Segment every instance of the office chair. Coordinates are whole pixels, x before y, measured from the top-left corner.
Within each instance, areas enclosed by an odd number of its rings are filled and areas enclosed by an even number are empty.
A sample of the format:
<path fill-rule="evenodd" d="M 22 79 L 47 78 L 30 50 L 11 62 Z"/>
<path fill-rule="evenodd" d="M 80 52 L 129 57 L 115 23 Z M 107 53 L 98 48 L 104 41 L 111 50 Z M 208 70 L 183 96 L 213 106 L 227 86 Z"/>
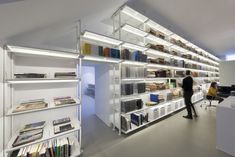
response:
<path fill-rule="evenodd" d="M 203 90 L 203 102 L 202 103 L 206 104 L 205 109 L 206 111 L 208 107 L 216 107 L 216 105 L 212 105 L 212 101 L 216 101 L 218 100 L 208 99 L 207 98 L 207 91 L 205 90 Z M 202 104 L 199 106 L 201 107 L 204 105 Z M 206 103 L 209 102 L 209 105 Z"/>
<path fill-rule="evenodd" d="M 216 105 L 212 105 L 212 101 L 216 101 L 218 100 L 208 99 L 206 95 L 206 99 L 209 101 L 209 105 L 206 105 L 205 109 L 206 111 L 209 106 L 209 108 L 212 107 L 216 107 Z"/>

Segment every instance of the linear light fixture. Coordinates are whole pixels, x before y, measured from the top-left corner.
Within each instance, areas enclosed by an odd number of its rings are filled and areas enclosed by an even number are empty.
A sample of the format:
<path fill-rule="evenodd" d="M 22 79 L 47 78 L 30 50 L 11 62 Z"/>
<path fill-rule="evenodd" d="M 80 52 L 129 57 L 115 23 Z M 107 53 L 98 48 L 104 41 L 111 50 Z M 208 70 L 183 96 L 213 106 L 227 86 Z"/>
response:
<path fill-rule="evenodd" d="M 169 46 L 173 44 L 171 43 L 166 41 L 160 38 L 150 34 L 148 34 L 148 36 L 146 38 L 155 42 L 159 43 L 160 44 L 164 44 L 162 45 Z"/>
<path fill-rule="evenodd" d="M 121 60 L 119 59 L 115 59 L 104 57 L 98 57 L 88 56 L 84 56 L 84 58 L 82 59 L 89 61 L 103 62 L 106 63 L 116 63 L 116 64 L 121 62 Z"/>
<path fill-rule="evenodd" d="M 52 80 L 48 79 L 44 79 L 46 80 L 41 79 L 29 80 L 15 80 L 14 79 L 6 81 L 10 84 L 23 84 L 38 83 L 58 83 L 73 82 L 77 82 L 80 80 L 72 79 L 60 79 L 62 80 L 58 79 L 50 79 Z"/>
<path fill-rule="evenodd" d="M 147 21 L 148 18 L 145 16 L 136 11 L 128 6 L 124 6 L 121 11 L 122 12 L 131 17 L 141 22 L 143 22 Z"/>
<path fill-rule="evenodd" d="M 172 37 L 170 38 L 173 38 L 177 40 L 182 40 L 180 41 L 186 44 L 188 43 L 188 41 L 182 37 L 176 34 L 174 34 L 170 36 Z"/>
<path fill-rule="evenodd" d="M 154 67 L 159 68 L 172 69 L 172 66 L 163 65 L 157 64 L 148 64 L 148 67 Z"/>
<path fill-rule="evenodd" d="M 173 55 L 162 52 L 152 49 L 148 49 L 146 52 L 149 54 L 160 56 L 165 57 L 170 57 Z"/>
<path fill-rule="evenodd" d="M 46 50 L 40 49 L 30 48 L 15 46 L 8 46 L 10 45 L 7 46 L 8 52 L 24 54 L 35 55 L 48 56 L 55 57 L 68 58 L 77 59 L 79 55 L 75 53 L 69 52 L 56 51 L 50 50 Z"/>
<path fill-rule="evenodd" d="M 176 50 L 184 53 L 188 51 L 188 50 L 185 49 L 177 45 L 173 45 L 170 47 Z"/>
<path fill-rule="evenodd" d="M 151 20 L 149 20 L 146 24 L 150 27 L 163 33 L 167 35 L 173 34 L 172 33 L 172 32 L 162 26 L 155 22 Z"/>
<path fill-rule="evenodd" d="M 126 31 L 134 34 L 141 37 L 145 37 L 148 33 L 144 32 L 145 31 L 139 30 L 139 29 L 134 27 L 127 24 L 126 23 L 123 27 L 122 25 L 122 29 Z"/>
<path fill-rule="evenodd" d="M 122 42 L 122 41 L 112 38 L 102 35 L 99 34 L 86 31 L 85 31 L 83 35 L 84 38 L 90 39 L 106 43 L 117 46 L 121 44 Z"/>
<path fill-rule="evenodd" d="M 121 46 L 123 47 L 135 50 L 143 51 L 148 50 L 146 49 L 148 48 L 137 45 L 129 43 L 125 43 Z"/>
<path fill-rule="evenodd" d="M 139 66 L 143 66 L 149 64 L 144 62 L 131 61 L 125 60 L 121 63 L 124 64 L 135 65 Z"/>

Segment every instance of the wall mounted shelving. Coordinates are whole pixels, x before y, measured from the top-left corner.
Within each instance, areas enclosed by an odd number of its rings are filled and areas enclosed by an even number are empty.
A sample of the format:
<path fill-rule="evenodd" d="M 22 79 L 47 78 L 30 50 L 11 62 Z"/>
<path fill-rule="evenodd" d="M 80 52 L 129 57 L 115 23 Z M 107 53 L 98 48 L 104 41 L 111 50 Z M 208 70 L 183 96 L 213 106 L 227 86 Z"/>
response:
<path fill-rule="evenodd" d="M 33 145 L 64 137 L 68 137 L 75 143 L 71 153 L 76 156 L 80 155 L 82 151 L 80 146 L 81 142 L 81 86 L 81 65 L 80 50 L 76 53 L 50 50 L 46 50 L 6 45 L 4 49 L 4 92 L 5 97 L 3 107 L 4 105 L 4 119 L 5 123 L 4 130 L 5 141 L 4 146 L 4 156 L 10 156 L 13 151 L 27 148 Z M 17 146 L 12 145 L 19 134 L 19 130 L 21 130 L 24 125 L 41 121 L 45 121 L 45 125 L 42 138 Z M 14 111 L 19 104 L 28 100 L 33 100 L 41 98 L 44 100 L 47 106 L 43 108 L 23 110 L 21 111 Z M 68 117 L 72 120 L 70 122 L 74 128 L 70 130 L 55 134 L 52 121 L 59 119 Z M 54 98 L 62 97 L 65 96 L 70 96 L 76 103 L 64 104 L 59 106 L 55 105 Z M 15 74 L 22 74 L 25 73 L 36 73 L 45 74 L 45 78 L 16 78 Z M 57 72 L 75 72 L 77 77 L 66 77 L 58 78 L 53 75 Z"/>

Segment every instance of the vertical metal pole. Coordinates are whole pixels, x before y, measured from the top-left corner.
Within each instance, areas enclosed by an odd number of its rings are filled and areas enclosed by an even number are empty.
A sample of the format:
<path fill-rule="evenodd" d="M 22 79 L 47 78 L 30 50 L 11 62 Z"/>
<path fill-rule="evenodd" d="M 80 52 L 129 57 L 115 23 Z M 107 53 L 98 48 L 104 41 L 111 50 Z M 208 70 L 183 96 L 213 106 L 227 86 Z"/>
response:
<path fill-rule="evenodd" d="M 118 80 L 119 86 L 119 112 L 118 110 L 119 116 L 118 114 L 119 120 L 119 135 L 121 135 L 121 63 L 118 64 L 119 68 L 119 82 Z M 121 40 L 121 11 L 119 10 L 118 14 L 119 22 L 119 27 L 118 25 L 119 29 L 118 27 L 119 31 L 119 40 Z M 121 53 L 121 51 L 122 47 L 120 45 L 119 49 Z"/>
<path fill-rule="evenodd" d="M 6 53 L 7 51 L 5 46 L 4 45 L 3 52 L 3 107 L 2 112 L 3 110 L 3 157 L 5 157 L 5 144 L 6 146 L 5 140 L 6 136 L 5 132 L 6 126 L 5 128 L 6 123 L 5 125 L 6 121 L 5 123 L 6 119 L 5 114 L 6 106 L 5 108 L 6 100 L 6 90 L 5 92 L 6 88 L 5 86 L 6 74 L 6 68 L 5 70 L 6 66 L 5 64 L 6 60 L 5 62 Z"/>
<path fill-rule="evenodd" d="M 113 66 L 113 76 L 112 81 L 113 79 L 112 83 L 113 81 L 113 97 L 112 95 L 113 101 L 113 129 L 114 131 L 116 126 L 115 117 L 115 112 L 116 114 L 115 109 L 115 105 L 116 91 L 116 86 L 115 88 L 116 84 L 115 78 L 116 80 L 115 72 L 116 68 L 115 70 L 115 64 L 111 65 Z"/>
<path fill-rule="evenodd" d="M 10 93 L 11 91 L 10 96 L 11 100 L 10 101 L 10 107 L 12 108 L 13 107 L 13 103 L 14 91 L 13 85 L 10 85 Z M 13 69 L 14 65 L 14 56 L 12 52 L 11 54 L 11 59 L 10 57 L 11 61 L 11 73 L 10 78 L 13 78 L 14 74 L 13 71 L 14 67 Z M 14 116 L 12 116 L 11 119 L 11 138 L 13 136 L 14 128 Z"/>
<path fill-rule="evenodd" d="M 79 20 L 76 26 L 76 37 L 77 41 L 76 46 L 76 52 L 78 55 L 78 60 L 79 68 L 78 66 L 79 74 L 79 100 L 80 98 L 79 113 L 80 129 L 79 133 L 80 147 L 80 151 L 81 153 L 82 139 L 82 66 L 81 49 L 81 39 L 80 41 L 81 35 L 80 37 L 81 33 L 81 20 Z"/>
<path fill-rule="evenodd" d="M 118 64 L 119 68 L 118 66 L 119 74 L 118 80 L 119 86 L 119 112 L 117 113 L 119 113 L 118 117 L 119 115 L 119 135 L 121 135 L 121 70 L 122 64 L 120 63 Z M 120 49 L 121 51 L 121 47 L 120 45 Z"/>

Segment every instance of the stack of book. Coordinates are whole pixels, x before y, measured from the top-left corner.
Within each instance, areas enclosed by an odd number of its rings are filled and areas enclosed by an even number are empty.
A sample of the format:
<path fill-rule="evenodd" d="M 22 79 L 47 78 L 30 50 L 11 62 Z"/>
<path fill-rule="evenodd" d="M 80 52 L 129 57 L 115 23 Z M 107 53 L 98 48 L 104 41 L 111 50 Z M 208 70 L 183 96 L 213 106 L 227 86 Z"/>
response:
<path fill-rule="evenodd" d="M 46 78 L 46 74 L 36 73 L 21 73 L 19 74 L 15 74 L 13 75 L 17 78 Z"/>
<path fill-rule="evenodd" d="M 56 72 L 54 75 L 55 78 L 75 78 L 77 76 L 75 72 Z"/>
<path fill-rule="evenodd" d="M 19 134 L 12 145 L 14 147 L 29 143 L 37 140 L 42 138 L 43 134 L 43 130 L 45 125 L 45 121 L 40 121 L 42 122 L 39 122 L 28 124 L 23 127 L 24 128 L 20 130 Z"/>
<path fill-rule="evenodd" d="M 13 152 L 11 155 L 11 157 L 68 157 L 72 155 L 72 149 L 74 146 L 74 141 L 72 138 L 66 137 L 64 138 L 52 140 L 42 143 L 40 143 L 28 146 L 29 147 L 25 147 Z"/>
<path fill-rule="evenodd" d="M 73 99 L 73 98 L 69 96 L 64 96 L 66 97 L 56 97 L 54 98 L 54 102 L 55 106 L 65 105 L 68 104 L 73 104 L 77 102 Z"/>
<path fill-rule="evenodd" d="M 13 113 L 21 112 L 26 111 L 45 108 L 49 105 L 44 101 L 46 100 L 42 99 L 33 99 L 35 100 L 31 100 L 25 101 L 19 104 L 13 111 Z"/>
<path fill-rule="evenodd" d="M 65 118 L 58 119 L 53 121 L 54 131 L 55 134 L 57 134 L 68 131 L 74 129 L 74 127 L 71 123 L 71 121 L 69 117 L 65 117 Z"/>

